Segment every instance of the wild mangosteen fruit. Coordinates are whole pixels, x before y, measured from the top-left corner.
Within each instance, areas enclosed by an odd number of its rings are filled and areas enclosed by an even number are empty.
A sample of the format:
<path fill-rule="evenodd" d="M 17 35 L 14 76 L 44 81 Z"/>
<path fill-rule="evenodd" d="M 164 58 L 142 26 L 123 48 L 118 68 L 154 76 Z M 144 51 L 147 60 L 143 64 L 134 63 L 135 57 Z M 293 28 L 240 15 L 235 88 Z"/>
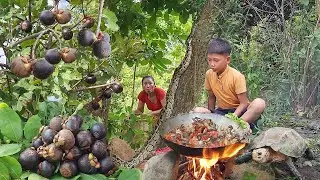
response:
<path fill-rule="evenodd" d="M 64 161 L 60 166 L 59 171 L 62 176 L 66 178 L 70 178 L 78 174 L 78 170 L 76 162 L 72 161 Z"/>
<path fill-rule="evenodd" d="M 26 20 L 25 20 L 21 22 L 20 25 L 21 29 L 25 32 L 27 33 L 31 32 L 32 28 L 32 23 L 30 21 Z"/>
<path fill-rule="evenodd" d="M 87 29 L 83 29 L 79 31 L 78 36 L 78 41 L 81 46 L 88 46 L 92 45 L 92 44 L 96 39 L 96 38 L 95 34 L 91 31 Z"/>
<path fill-rule="evenodd" d="M 49 10 L 46 10 L 42 11 L 39 18 L 41 23 L 46 26 L 51 25 L 55 23 L 55 17 L 54 13 Z"/>
<path fill-rule="evenodd" d="M 102 40 L 104 40 L 110 43 L 110 35 L 107 33 L 99 32 L 97 36 L 97 39 Z"/>
<path fill-rule="evenodd" d="M 113 91 L 111 88 L 106 88 L 106 89 L 102 91 L 102 97 L 107 99 L 111 98 Z"/>
<path fill-rule="evenodd" d="M 90 28 L 94 26 L 94 22 L 95 22 L 93 18 L 89 17 L 85 17 L 83 20 L 83 25 L 81 25 L 85 28 Z"/>
<path fill-rule="evenodd" d="M 91 73 L 90 73 L 86 75 L 85 78 L 85 82 L 89 84 L 93 84 L 96 83 L 97 79 L 95 75 Z"/>
<path fill-rule="evenodd" d="M 71 115 L 69 118 L 69 119 L 73 119 L 79 123 L 81 127 L 83 121 L 82 117 L 76 114 L 75 115 Z"/>
<path fill-rule="evenodd" d="M 54 164 L 50 162 L 45 160 L 46 161 L 42 161 L 38 166 L 38 168 L 37 173 L 41 175 L 42 176 L 49 178 L 52 176 L 53 176 L 53 175 L 55 171 L 55 166 Z"/>
<path fill-rule="evenodd" d="M 111 52 L 111 46 L 109 42 L 103 39 L 99 40 L 98 40 L 93 43 L 93 54 L 100 59 L 105 58 L 109 56 Z"/>
<path fill-rule="evenodd" d="M 78 159 L 78 167 L 81 172 L 88 174 L 93 174 L 97 172 L 98 168 L 100 168 L 100 163 L 99 163 L 97 158 L 91 153 L 89 154 L 85 154 Z"/>
<path fill-rule="evenodd" d="M 111 85 L 111 89 L 116 93 L 121 93 L 123 90 L 123 86 L 119 83 L 114 83 Z"/>
<path fill-rule="evenodd" d="M 35 170 L 37 167 L 40 161 L 40 157 L 36 150 L 32 148 L 28 148 L 22 152 L 19 157 L 19 162 L 21 165 L 23 169 L 28 170 Z"/>
<path fill-rule="evenodd" d="M 73 147 L 69 150 L 66 150 L 65 153 L 65 157 L 63 158 L 70 160 L 76 160 L 80 157 L 81 157 L 83 153 L 82 152 L 79 147 L 75 146 Z"/>
<path fill-rule="evenodd" d="M 107 149 L 107 145 L 102 141 L 100 140 L 96 140 L 91 147 L 91 151 L 95 157 L 97 157 L 99 160 L 105 158 L 106 156 Z"/>
<path fill-rule="evenodd" d="M 57 116 L 55 117 L 54 117 L 50 120 L 49 127 L 49 128 L 58 132 L 59 131 L 62 129 L 62 125 L 64 121 L 62 118 L 63 117 Z"/>
<path fill-rule="evenodd" d="M 54 162 L 61 161 L 63 156 L 63 151 L 53 143 L 52 143 L 47 146 L 40 146 L 37 150 L 38 154 L 42 157 L 51 162 Z"/>
<path fill-rule="evenodd" d="M 61 60 L 61 55 L 58 49 L 54 48 L 52 49 L 50 49 L 46 51 L 45 58 L 50 64 L 58 64 Z"/>
<path fill-rule="evenodd" d="M 43 145 L 44 143 L 41 138 L 37 138 L 33 141 L 32 146 L 36 149 Z"/>
<path fill-rule="evenodd" d="M 94 110 L 98 110 L 100 108 L 100 104 L 96 101 L 92 101 L 91 104 L 91 108 Z"/>
<path fill-rule="evenodd" d="M 73 48 L 69 48 L 65 47 L 67 48 L 63 48 L 61 51 L 62 60 L 66 63 L 71 63 L 76 59 L 77 51 L 77 50 Z"/>
<path fill-rule="evenodd" d="M 73 134 L 70 130 L 66 129 L 62 129 L 62 131 L 61 129 L 55 137 L 54 140 L 55 145 L 59 147 L 64 150 L 68 150 L 72 148 L 75 144 L 75 139 Z"/>
<path fill-rule="evenodd" d="M 114 168 L 115 168 L 115 165 L 111 157 L 109 156 L 108 156 L 103 159 L 99 161 L 100 165 L 99 172 L 100 173 L 105 175 L 109 173 L 108 172 Z"/>
<path fill-rule="evenodd" d="M 61 34 L 62 32 L 62 35 L 63 39 L 68 40 L 72 39 L 73 35 L 73 33 L 71 29 L 66 27 L 64 29 L 63 27 Z"/>
<path fill-rule="evenodd" d="M 70 116 L 67 120 L 63 125 L 63 128 L 66 129 L 70 130 L 75 136 L 80 130 L 82 123 L 82 119 L 78 119 L 80 118 L 76 116 Z"/>
<path fill-rule="evenodd" d="M 76 137 L 76 141 L 78 146 L 81 150 L 86 150 L 90 149 L 91 143 L 92 145 L 93 140 L 92 136 L 90 132 L 86 130 L 83 130 L 78 133 Z"/>
<path fill-rule="evenodd" d="M 45 79 L 49 77 L 54 71 L 54 65 L 50 64 L 48 61 L 43 58 L 39 59 L 38 59 L 33 66 L 33 74 L 36 78 L 41 79 Z"/>
<path fill-rule="evenodd" d="M 57 133 L 58 132 L 52 129 L 49 128 L 45 130 L 41 133 L 42 141 L 46 144 L 50 144 L 52 143 L 54 138 Z"/>
<path fill-rule="evenodd" d="M 56 19 L 59 24 L 64 24 L 68 23 L 71 19 L 71 15 L 70 11 L 63 9 L 58 9 L 60 10 L 55 11 Z"/>
<path fill-rule="evenodd" d="M 90 130 L 94 138 L 99 140 L 105 138 L 106 134 L 107 134 L 107 130 L 103 124 L 99 122 L 99 123 L 94 124 L 91 128 L 91 130 Z"/>
<path fill-rule="evenodd" d="M 11 71 L 16 75 L 20 77 L 27 77 L 31 74 L 32 70 L 32 63 L 30 61 L 30 57 L 28 56 L 20 56 L 15 58 L 14 58 L 11 64 Z"/>

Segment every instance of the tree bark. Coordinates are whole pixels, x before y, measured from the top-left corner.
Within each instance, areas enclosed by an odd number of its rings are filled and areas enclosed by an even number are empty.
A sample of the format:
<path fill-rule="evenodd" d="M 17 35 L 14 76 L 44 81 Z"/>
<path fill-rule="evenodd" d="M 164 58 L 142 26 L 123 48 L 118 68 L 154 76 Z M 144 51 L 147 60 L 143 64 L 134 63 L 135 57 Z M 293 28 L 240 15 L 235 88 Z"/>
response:
<path fill-rule="evenodd" d="M 213 34 L 213 23 L 216 16 L 220 13 L 217 10 L 217 8 L 222 1 L 208 0 L 204 6 L 197 20 L 192 29 L 192 31 L 187 41 L 187 51 L 185 56 L 181 64 L 175 71 L 168 89 L 167 96 L 167 104 L 164 112 L 165 116 L 164 118 L 168 118 L 177 115 L 177 114 L 187 112 L 193 109 L 199 95 L 203 87 L 204 81 L 205 73 L 208 68 L 207 59 L 207 47 L 210 40 Z"/>

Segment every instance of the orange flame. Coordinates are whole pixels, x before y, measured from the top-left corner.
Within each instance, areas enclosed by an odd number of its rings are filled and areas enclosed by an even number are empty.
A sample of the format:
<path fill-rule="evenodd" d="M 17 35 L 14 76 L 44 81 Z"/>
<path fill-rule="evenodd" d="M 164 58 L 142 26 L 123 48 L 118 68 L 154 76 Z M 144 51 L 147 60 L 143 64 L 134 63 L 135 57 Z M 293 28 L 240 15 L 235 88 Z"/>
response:
<path fill-rule="evenodd" d="M 211 167 L 213 167 L 219 160 L 223 159 L 227 159 L 232 157 L 236 155 L 241 149 L 245 147 L 245 144 L 241 143 L 237 143 L 224 147 L 225 148 L 209 149 L 203 149 L 203 158 L 192 158 L 192 163 L 189 167 L 193 168 L 194 176 L 198 178 L 201 177 L 200 180 L 206 180 L 206 178 L 213 179 L 211 172 Z M 198 166 L 197 164 L 199 164 L 199 168 Z"/>

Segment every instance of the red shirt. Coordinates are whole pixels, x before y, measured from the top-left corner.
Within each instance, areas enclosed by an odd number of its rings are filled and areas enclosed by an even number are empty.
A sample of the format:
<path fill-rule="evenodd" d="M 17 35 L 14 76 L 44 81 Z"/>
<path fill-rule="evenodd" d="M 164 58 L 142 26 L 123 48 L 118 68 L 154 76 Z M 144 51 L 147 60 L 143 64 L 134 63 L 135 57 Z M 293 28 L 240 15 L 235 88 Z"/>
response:
<path fill-rule="evenodd" d="M 158 110 L 162 108 L 162 105 L 160 101 L 164 99 L 166 94 L 166 93 L 163 89 L 155 87 L 154 90 L 156 96 L 157 102 L 155 103 L 151 102 L 149 98 L 148 99 L 148 95 L 145 91 L 141 91 L 138 96 L 138 98 L 141 102 L 146 103 L 148 109 L 152 111 L 154 111 Z"/>

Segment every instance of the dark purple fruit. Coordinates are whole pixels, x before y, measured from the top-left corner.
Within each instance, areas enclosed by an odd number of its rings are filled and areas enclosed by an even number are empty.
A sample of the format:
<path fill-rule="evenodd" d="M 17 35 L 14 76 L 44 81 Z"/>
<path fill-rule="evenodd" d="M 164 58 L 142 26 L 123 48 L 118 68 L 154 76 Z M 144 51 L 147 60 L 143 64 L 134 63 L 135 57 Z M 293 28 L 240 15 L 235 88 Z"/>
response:
<path fill-rule="evenodd" d="M 58 64 L 61 60 L 61 55 L 59 51 L 57 50 L 59 49 L 53 48 L 55 49 L 50 49 L 46 51 L 45 58 L 50 64 Z"/>
<path fill-rule="evenodd" d="M 93 43 L 93 53 L 96 57 L 101 58 L 99 59 L 105 58 L 109 56 L 111 52 L 111 46 L 109 42 L 102 39 L 103 40 L 98 40 Z"/>
<path fill-rule="evenodd" d="M 59 11 L 55 11 L 56 17 L 57 22 L 60 24 L 64 24 L 68 23 L 71 19 L 71 14 L 68 10 L 62 9 L 57 10 Z"/>
<path fill-rule="evenodd" d="M 31 32 L 32 28 L 32 23 L 29 21 L 27 20 L 25 20 L 21 22 L 20 26 L 23 31 L 28 33 Z"/>
<path fill-rule="evenodd" d="M 91 106 L 93 110 L 98 110 L 100 108 L 100 104 L 96 101 L 92 101 L 94 102 L 91 102 Z"/>
<path fill-rule="evenodd" d="M 111 89 L 116 93 L 121 93 L 123 90 L 123 86 L 119 83 L 115 83 L 111 85 Z"/>
<path fill-rule="evenodd" d="M 82 150 L 85 150 L 90 149 L 91 143 L 92 145 L 93 140 L 92 136 L 90 132 L 86 130 L 82 131 L 80 131 L 77 135 L 76 139 L 78 147 Z"/>
<path fill-rule="evenodd" d="M 54 142 L 57 147 L 59 147 L 64 150 L 68 150 L 72 148 L 75 144 L 75 139 L 73 133 L 71 131 L 67 129 L 62 129 L 64 130 L 60 130 L 56 136 L 55 135 Z"/>
<path fill-rule="evenodd" d="M 54 138 L 57 133 L 57 131 L 53 130 L 49 128 L 45 130 L 41 133 L 42 141 L 47 144 L 51 144 L 52 143 Z"/>
<path fill-rule="evenodd" d="M 80 116 L 74 115 L 72 116 L 70 116 L 68 120 L 65 122 L 63 126 L 64 128 L 70 130 L 75 136 L 80 130 L 80 128 L 82 124 L 82 118 Z"/>
<path fill-rule="evenodd" d="M 88 46 L 92 45 L 92 44 L 96 39 L 96 38 L 95 34 L 91 31 L 87 29 L 83 29 L 79 31 L 78 36 L 78 41 L 80 45 L 84 46 Z"/>
<path fill-rule="evenodd" d="M 93 18 L 89 17 L 87 17 L 83 19 L 83 27 L 86 28 L 90 28 L 94 26 L 94 22 L 95 22 Z"/>
<path fill-rule="evenodd" d="M 107 173 L 114 168 L 115 168 L 115 165 L 110 156 L 108 156 L 106 157 L 98 162 L 100 162 L 100 164 L 99 173 L 107 175 L 105 174 L 109 174 Z"/>
<path fill-rule="evenodd" d="M 21 153 L 19 157 L 19 162 L 24 170 L 35 170 L 37 167 L 40 161 L 40 157 L 35 149 L 28 148 Z"/>
<path fill-rule="evenodd" d="M 88 74 L 85 78 L 85 82 L 87 82 L 89 84 L 94 84 L 97 80 L 96 76 L 93 74 Z"/>
<path fill-rule="evenodd" d="M 102 123 L 98 123 L 94 124 L 91 128 L 91 130 L 90 130 L 94 138 L 99 140 L 104 138 L 105 137 L 107 133 L 107 129 L 105 127 Z"/>
<path fill-rule="evenodd" d="M 81 156 L 82 156 L 83 153 L 82 152 L 79 148 L 80 147 L 75 146 L 69 150 L 65 151 L 65 158 L 69 160 L 76 160 Z"/>
<path fill-rule="evenodd" d="M 46 146 L 40 146 L 37 150 L 38 154 L 42 157 L 51 162 L 54 162 L 61 161 L 63 156 L 63 151 L 58 147 L 56 147 L 54 143 L 53 143 Z"/>
<path fill-rule="evenodd" d="M 62 35 L 63 39 L 68 40 L 72 39 L 73 35 L 73 33 L 71 29 L 69 28 L 63 28 L 62 31 Z"/>
<path fill-rule="evenodd" d="M 97 36 L 97 39 L 101 40 L 99 39 L 106 41 L 110 43 L 110 37 L 108 33 L 99 32 Z"/>
<path fill-rule="evenodd" d="M 51 25 L 55 23 L 55 15 L 53 14 L 54 13 L 48 10 L 43 10 L 45 11 L 42 11 L 39 18 L 41 23 L 46 26 Z"/>
<path fill-rule="evenodd" d="M 86 154 L 82 156 L 78 159 L 78 167 L 81 172 L 88 174 L 92 174 L 96 173 L 98 168 L 100 168 L 100 164 L 97 159 L 94 155 L 90 153 L 91 154 Z"/>
<path fill-rule="evenodd" d="M 26 56 L 21 56 L 14 58 L 12 62 L 11 63 L 11 67 L 10 67 L 12 72 L 16 75 L 20 77 L 27 77 L 31 74 L 32 70 L 32 66 L 30 62 L 30 57 Z"/>
<path fill-rule="evenodd" d="M 61 130 L 62 128 L 63 121 L 62 117 L 58 116 L 56 117 L 55 117 L 50 120 L 50 124 L 49 125 L 50 129 L 57 131 L 57 132 Z"/>
<path fill-rule="evenodd" d="M 44 161 L 39 164 L 37 173 L 41 175 L 42 176 L 49 178 L 49 177 L 53 176 L 55 169 L 54 163 L 53 165 L 52 163 L 47 161 Z"/>
<path fill-rule="evenodd" d="M 43 145 L 45 143 L 40 139 L 42 138 L 38 138 L 34 140 L 32 144 L 32 146 L 36 149 Z"/>
<path fill-rule="evenodd" d="M 102 141 L 98 140 L 97 139 L 91 147 L 91 150 L 94 156 L 95 156 L 99 159 L 102 159 L 106 157 L 107 147 L 107 145 Z"/>
<path fill-rule="evenodd" d="M 54 71 L 54 66 L 47 61 L 43 58 L 42 58 L 38 60 L 37 60 L 34 65 L 33 68 L 33 74 L 36 78 L 41 79 L 45 79 L 49 77 Z"/>
<path fill-rule="evenodd" d="M 60 166 L 59 171 L 60 173 L 63 177 L 70 178 L 78 174 L 78 169 L 76 163 L 72 161 L 67 161 L 63 162 Z"/>
<path fill-rule="evenodd" d="M 108 89 L 103 90 L 102 95 L 102 97 L 107 99 L 111 98 L 113 91 L 111 88 L 106 88 Z"/>
<path fill-rule="evenodd" d="M 77 52 L 77 50 L 73 48 L 69 48 L 65 47 L 67 48 L 63 48 L 61 51 L 62 60 L 66 63 L 71 63 L 76 60 Z"/>

